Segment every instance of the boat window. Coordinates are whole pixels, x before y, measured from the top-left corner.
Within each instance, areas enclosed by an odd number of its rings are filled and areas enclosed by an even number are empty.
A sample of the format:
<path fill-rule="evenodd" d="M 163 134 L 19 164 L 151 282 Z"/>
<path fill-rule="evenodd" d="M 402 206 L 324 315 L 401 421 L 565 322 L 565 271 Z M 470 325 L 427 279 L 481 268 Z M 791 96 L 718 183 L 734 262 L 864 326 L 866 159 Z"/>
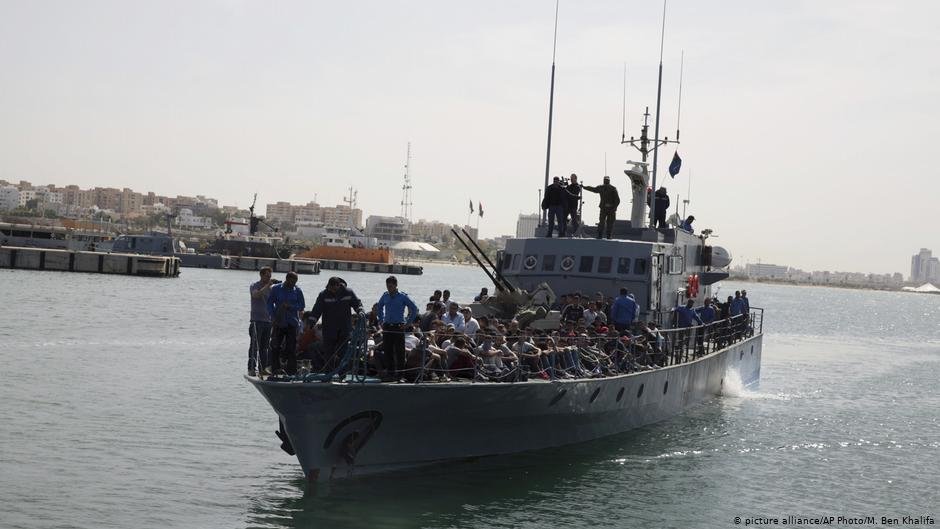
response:
<path fill-rule="evenodd" d="M 675 275 L 683 272 L 683 256 L 669 256 L 667 259 L 667 273 Z"/>
<path fill-rule="evenodd" d="M 554 271 L 555 267 L 556 255 L 544 255 L 542 259 L 542 271 Z"/>
<path fill-rule="evenodd" d="M 135 249 L 136 247 L 137 238 L 136 237 L 132 237 L 130 238 L 131 242 L 130 248 Z"/>
<path fill-rule="evenodd" d="M 608 256 L 604 256 L 599 258 L 598 265 L 598 273 L 603 273 L 605 274 L 610 273 L 612 265 L 612 257 Z"/>
<path fill-rule="evenodd" d="M 581 256 L 580 261 L 579 272 L 586 273 L 592 271 L 593 267 L 593 263 L 594 257 L 592 256 Z"/>
<path fill-rule="evenodd" d="M 645 275 L 647 271 L 647 261 L 644 259 L 636 259 L 634 266 L 634 274 L 639 275 Z"/>
<path fill-rule="evenodd" d="M 514 270 L 518 270 L 519 268 L 520 261 L 521 257 L 521 254 L 514 254 L 513 256 L 512 265 L 512 269 Z"/>
<path fill-rule="evenodd" d="M 502 266 L 503 270 L 507 270 L 510 269 L 512 262 L 513 255 L 511 254 L 506 254 L 505 256 L 504 254 Z"/>
<path fill-rule="evenodd" d="M 618 260 L 617 273 L 623 275 L 630 274 L 630 269 L 631 259 L 626 257 L 619 257 Z"/>

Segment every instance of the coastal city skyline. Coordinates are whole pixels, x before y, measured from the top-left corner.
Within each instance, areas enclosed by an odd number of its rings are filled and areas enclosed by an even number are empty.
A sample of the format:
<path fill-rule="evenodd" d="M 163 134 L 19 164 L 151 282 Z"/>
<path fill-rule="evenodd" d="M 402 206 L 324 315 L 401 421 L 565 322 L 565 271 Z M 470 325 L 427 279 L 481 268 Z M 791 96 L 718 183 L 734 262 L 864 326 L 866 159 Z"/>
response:
<path fill-rule="evenodd" d="M 217 199 L 201 195 L 159 195 L 151 191 L 139 192 L 129 188 L 95 188 L 82 189 L 75 185 L 36 184 L 23 180 L 12 182 L 0 179 L 0 214 L 10 214 L 17 206 L 22 207 L 30 200 L 38 200 L 39 209 L 50 208 L 57 214 L 66 215 L 72 206 L 87 213 L 93 208 L 113 213 L 119 219 L 140 217 L 173 210 L 177 212 L 176 225 L 183 227 L 208 229 L 221 227 L 210 223 L 208 218 L 194 214 L 193 210 L 204 213 L 207 208 L 234 216 L 246 212 L 247 207 L 221 204 Z M 917 284 L 928 283 L 940 284 L 940 264 L 929 248 L 922 248 L 910 260 L 910 274 L 898 272 L 877 273 L 872 271 L 854 270 L 847 271 L 814 269 L 807 271 L 795 266 L 770 263 L 760 257 L 736 256 L 731 270 L 736 274 L 753 279 L 783 280 L 798 283 L 844 285 L 868 287 L 898 287 L 905 283 Z M 266 204 L 256 203 L 256 214 L 272 222 L 296 225 L 294 234 L 303 237 L 320 232 L 304 230 L 305 225 L 336 227 L 355 226 L 371 236 L 368 218 L 386 221 L 393 219 L 398 215 L 380 215 L 364 212 L 350 196 L 342 199 L 343 204 L 329 206 L 315 198 L 305 203 L 278 202 Z M 410 219 L 410 225 L 396 226 L 391 235 L 395 240 L 406 240 L 410 237 L 427 241 L 443 239 L 451 225 L 438 219 Z M 519 213 L 515 230 L 488 238 L 498 240 L 511 236 L 532 237 L 539 218 L 537 214 Z M 478 230 L 467 225 L 475 236 Z M 10 190 L 18 192 L 15 197 Z"/>
<path fill-rule="evenodd" d="M 363 209 L 383 215 L 398 214 L 407 145 L 411 141 L 414 216 L 464 223 L 467 201 L 482 202 L 487 212 L 479 227 L 485 238 L 511 232 L 519 213 L 535 213 L 544 175 L 554 2 L 547 1 L 456 6 L 417 1 L 404 10 L 384 2 L 359 5 L 287 3 L 275 11 L 254 3 L 158 3 L 97 1 L 48 9 L 31 2 L 6 3 L 0 21 L 3 99 L 0 103 L 0 179 L 65 180 L 80 186 L 158 188 L 165 194 L 185 193 L 197 182 L 224 203 L 245 206 L 256 191 L 262 203 L 306 203 L 316 194 L 337 203 L 349 185 L 356 186 Z M 935 245 L 928 215 L 940 187 L 928 154 L 940 112 L 935 33 L 930 23 L 940 14 L 940 4 L 920 1 L 914 18 L 905 6 L 866 1 L 841 4 L 756 4 L 737 1 L 705 6 L 682 0 L 669 5 L 664 46 L 661 135 L 674 139 L 679 125 L 682 143 L 660 151 L 660 182 L 667 186 L 674 205 L 691 196 L 688 212 L 696 215 L 698 228 L 712 228 L 734 255 L 759 256 L 769 262 L 788 262 L 805 269 L 867 269 L 879 273 L 905 270 L 910 250 Z M 551 175 L 579 174 L 584 182 L 597 185 L 606 172 L 627 198 L 624 161 L 638 157 L 620 138 L 638 135 L 646 107 L 655 113 L 661 8 L 613 1 L 560 5 Z M 684 162 L 675 180 L 664 169 L 677 149 Z M 588 196 L 584 218 L 596 221 L 597 197 Z M 680 61 L 684 64 L 681 122 L 678 104 Z"/>

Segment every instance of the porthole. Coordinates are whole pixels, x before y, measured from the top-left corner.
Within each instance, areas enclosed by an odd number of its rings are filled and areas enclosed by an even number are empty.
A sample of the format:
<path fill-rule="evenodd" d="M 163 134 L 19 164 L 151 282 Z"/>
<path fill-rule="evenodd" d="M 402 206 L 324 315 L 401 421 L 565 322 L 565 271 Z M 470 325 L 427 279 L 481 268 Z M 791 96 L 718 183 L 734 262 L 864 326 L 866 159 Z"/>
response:
<path fill-rule="evenodd" d="M 624 393 L 625 389 L 624 387 L 621 387 L 617 394 L 616 399 L 617 402 L 621 401 L 622 397 Z"/>
<path fill-rule="evenodd" d="M 750 354 L 753 355 L 754 353 L 754 346 L 752 345 L 750 349 Z"/>
<path fill-rule="evenodd" d="M 744 353 L 743 349 L 740 353 L 739 360 L 743 360 Z"/>
<path fill-rule="evenodd" d="M 668 390 L 668 380 L 667 380 L 664 385 L 663 394 L 666 394 Z"/>
<path fill-rule="evenodd" d="M 601 388 L 596 388 L 594 392 L 592 394 L 590 398 L 590 403 L 593 403 L 597 398 L 601 390 Z"/>
<path fill-rule="evenodd" d="M 644 389 L 644 384 L 641 384 L 638 390 L 637 394 L 637 398 L 639 398 L 642 396 Z"/>
<path fill-rule="evenodd" d="M 550 401 L 549 406 L 553 406 L 554 405 L 563 398 L 567 391 L 566 389 L 565 389 L 561 391 Z"/>

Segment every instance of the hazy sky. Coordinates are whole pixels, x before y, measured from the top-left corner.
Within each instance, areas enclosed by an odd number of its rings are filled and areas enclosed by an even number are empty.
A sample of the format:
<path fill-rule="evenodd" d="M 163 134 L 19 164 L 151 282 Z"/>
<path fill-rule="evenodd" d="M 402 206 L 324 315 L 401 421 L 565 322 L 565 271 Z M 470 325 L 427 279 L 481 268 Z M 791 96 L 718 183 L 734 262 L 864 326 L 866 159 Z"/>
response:
<path fill-rule="evenodd" d="M 279 200 L 337 205 L 351 184 L 366 214 L 399 214 L 406 143 L 412 141 L 414 217 L 465 223 L 468 200 L 483 201 L 485 216 L 479 225 L 484 236 L 513 233 L 519 212 L 534 212 L 543 178 L 554 1 L 416 2 L 80 1 L 0 0 L 0 178 L 44 183 L 112 186 L 168 194 L 203 194 L 245 207 L 256 191 L 262 204 Z M 680 52 L 685 51 L 680 154 L 685 161 L 680 176 L 667 184 L 672 198 L 687 194 L 690 172 L 696 228 L 712 227 L 736 257 L 805 268 L 909 273 L 910 256 L 924 245 L 940 254 L 940 242 L 934 212 L 940 193 L 934 143 L 940 132 L 940 2 L 828 1 L 669 1 L 665 48 L 662 129 L 671 137 L 675 135 Z M 644 106 L 654 107 L 662 6 L 659 2 L 589 1 L 560 3 L 552 174 L 576 172 L 589 184 L 601 182 L 606 152 L 609 171 L 625 200 L 618 216 L 629 217 L 629 188 L 623 176 L 624 161 L 637 155 L 620 143 L 623 64 L 627 62 L 627 135 L 638 135 Z M 584 207 L 596 222 L 596 194 Z M 664 175 L 673 146 L 659 156 Z"/>

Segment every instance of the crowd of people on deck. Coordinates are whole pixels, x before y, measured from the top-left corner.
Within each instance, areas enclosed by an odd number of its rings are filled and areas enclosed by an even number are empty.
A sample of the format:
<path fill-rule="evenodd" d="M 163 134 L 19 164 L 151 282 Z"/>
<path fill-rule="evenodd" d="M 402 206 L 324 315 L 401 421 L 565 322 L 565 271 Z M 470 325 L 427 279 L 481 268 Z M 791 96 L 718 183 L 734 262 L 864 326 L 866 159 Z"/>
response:
<path fill-rule="evenodd" d="M 466 380 L 505 381 L 599 377 L 656 369 L 696 358 L 748 335 L 750 307 L 746 291 L 739 291 L 722 303 L 708 298 L 701 307 L 695 307 L 693 299 L 673 310 L 677 331 L 665 331 L 656 324 L 639 319 L 640 308 L 632 294 L 624 287 L 615 299 L 598 292 L 593 297 L 575 293 L 561 295 L 549 309 L 561 315 L 557 320 L 530 312 L 521 312 L 510 320 L 488 316 L 452 299 L 450 290 L 435 290 L 421 311 L 409 295 L 399 290 L 395 276 L 386 278 L 386 290 L 368 312 L 355 292 L 340 277 L 331 277 L 309 311 L 295 273 L 288 272 L 283 282 L 273 279 L 270 268 L 262 268 L 259 281 L 250 285 L 251 311 L 248 375 L 263 377 L 297 374 L 299 359 L 311 372 L 326 373 L 339 371 L 357 318 L 365 321 L 368 349 L 363 374 L 398 382 Z M 485 287 L 473 301 L 485 302 L 489 294 Z"/>

